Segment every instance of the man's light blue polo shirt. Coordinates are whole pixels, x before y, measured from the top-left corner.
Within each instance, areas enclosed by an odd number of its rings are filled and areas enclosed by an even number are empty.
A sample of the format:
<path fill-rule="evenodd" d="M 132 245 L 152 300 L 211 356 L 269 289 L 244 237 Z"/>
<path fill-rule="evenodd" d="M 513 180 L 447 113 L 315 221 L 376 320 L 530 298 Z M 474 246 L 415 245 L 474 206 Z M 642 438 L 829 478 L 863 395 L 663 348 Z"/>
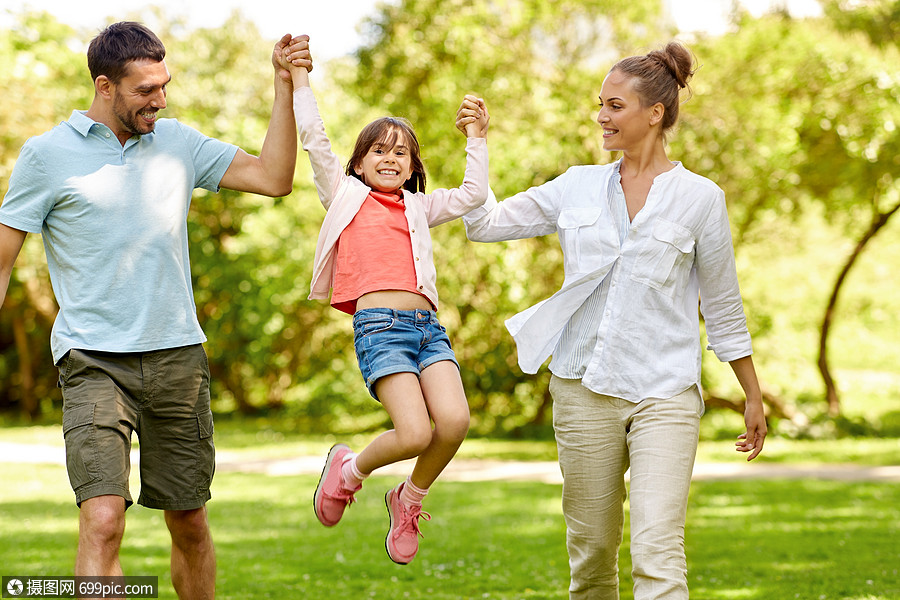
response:
<path fill-rule="evenodd" d="M 51 336 L 51 349 L 56 362 L 72 348 L 116 352 L 141 352 L 201 343 L 206 339 L 197 320 L 191 281 L 186 217 L 194 188 L 216 191 L 238 148 L 208 137 L 174 119 L 159 119 L 154 132 L 130 138 L 124 148 L 109 128 L 90 119 L 81 111 L 73 111 L 69 120 L 26 142 L 10 178 L 9 189 L 0 208 L 0 223 L 26 232 L 42 233 L 52 286 L 60 308 Z"/>

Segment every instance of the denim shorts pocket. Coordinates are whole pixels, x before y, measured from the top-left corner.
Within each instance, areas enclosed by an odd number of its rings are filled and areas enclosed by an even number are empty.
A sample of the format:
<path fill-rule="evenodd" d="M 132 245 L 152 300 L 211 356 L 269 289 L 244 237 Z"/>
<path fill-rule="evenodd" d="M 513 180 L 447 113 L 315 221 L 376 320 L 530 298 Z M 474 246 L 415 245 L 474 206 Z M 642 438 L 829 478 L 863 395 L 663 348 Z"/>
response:
<path fill-rule="evenodd" d="M 63 433 L 65 441 L 67 467 L 72 488 L 76 490 L 80 487 L 93 482 L 99 479 L 97 448 L 94 435 L 94 404 L 83 404 L 66 408 L 63 415 Z"/>
<path fill-rule="evenodd" d="M 361 317 L 354 320 L 354 333 L 356 337 L 364 337 L 373 334 L 389 330 L 394 326 L 394 318 L 386 315 L 372 315 L 374 316 Z"/>

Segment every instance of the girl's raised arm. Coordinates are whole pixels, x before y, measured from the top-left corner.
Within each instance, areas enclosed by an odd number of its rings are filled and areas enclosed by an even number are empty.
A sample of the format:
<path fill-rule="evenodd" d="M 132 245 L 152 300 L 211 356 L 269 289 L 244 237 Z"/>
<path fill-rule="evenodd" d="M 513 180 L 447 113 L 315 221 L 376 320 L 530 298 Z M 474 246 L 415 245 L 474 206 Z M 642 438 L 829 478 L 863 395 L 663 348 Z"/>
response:
<path fill-rule="evenodd" d="M 293 82 L 293 109 L 302 148 L 308 155 L 313 171 L 313 178 L 320 200 L 325 208 L 329 209 L 343 177 L 343 169 L 338 158 L 333 152 L 310 85 L 308 73 L 312 70 L 312 59 L 309 53 L 309 37 L 304 35 L 293 38 L 284 51 L 281 61 L 284 67 L 290 71 Z"/>

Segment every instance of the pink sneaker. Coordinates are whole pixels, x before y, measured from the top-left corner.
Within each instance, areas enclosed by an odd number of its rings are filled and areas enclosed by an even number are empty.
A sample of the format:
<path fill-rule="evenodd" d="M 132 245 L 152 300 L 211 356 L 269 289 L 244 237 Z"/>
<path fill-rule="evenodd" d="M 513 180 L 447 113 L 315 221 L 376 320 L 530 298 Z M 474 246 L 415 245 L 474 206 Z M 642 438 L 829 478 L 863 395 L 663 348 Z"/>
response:
<path fill-rule="evenodd" d="M 391 560 L 398 564 L 408 564 L 416 556 L 418 549 L 418 538 L 421 534 L 419 527 L 419 517 L 431 521 L 431 514 L 421 511 L 421 506 L 408 507 L 400 501 L 400 493 L 405 481 L 386 493 L 385 500 L 390 519 L 390 528 L 385 541 L 386 550 Z"/>
<path fill-rule="evenodd" d="M 334 445 L 330 450 L 321 476 L 314 495 L 314 510 L 319 521 L 327 527 L 332 527 L 339 522 L 347 506 L 355 501 L 354 492 L 361 490 L 361 485 L 351 490 L 344 488 L 341 470 L 343 459 L 352 451 L 347 445 L 338 443 Z"/>

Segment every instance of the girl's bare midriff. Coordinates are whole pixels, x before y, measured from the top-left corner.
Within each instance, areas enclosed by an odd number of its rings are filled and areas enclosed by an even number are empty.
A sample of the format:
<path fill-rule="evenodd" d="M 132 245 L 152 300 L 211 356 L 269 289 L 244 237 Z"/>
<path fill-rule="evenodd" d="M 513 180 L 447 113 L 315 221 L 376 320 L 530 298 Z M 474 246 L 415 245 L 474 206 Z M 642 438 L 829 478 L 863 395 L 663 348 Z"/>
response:
<path fill-rule="evenodd" d="M 387 308 L 397 310 L 433 310 L 433 307 L 427 298 L 419 294 L 407 291 L 393 290 L 371 292 L 363 295 L 357 301 L 356 309 L 359 310 L 371 308 Z"/>

